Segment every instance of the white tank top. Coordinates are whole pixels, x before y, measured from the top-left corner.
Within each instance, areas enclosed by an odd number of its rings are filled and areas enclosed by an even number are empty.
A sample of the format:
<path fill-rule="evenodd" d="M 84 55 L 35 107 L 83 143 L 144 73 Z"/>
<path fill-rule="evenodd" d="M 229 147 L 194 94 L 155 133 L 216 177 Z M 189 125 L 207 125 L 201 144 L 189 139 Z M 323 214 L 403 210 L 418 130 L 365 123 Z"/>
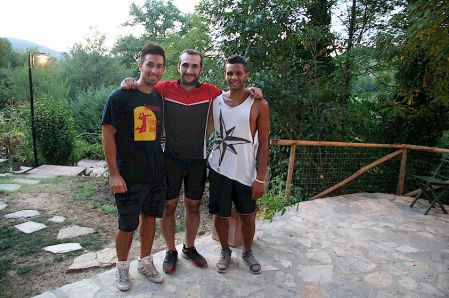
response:
<path fill-rule="evenodd" d="M 250 128 L 250 112 L 254 99 L 249 97 L 239 105 L 234 107 L 229 106 L 224 102 L 222 94 L 213 100 L 213 107 L 214 127 L 216 135 L 212 151 L 209 157 L 209 164 L 212 169 L 218 173 L 250 187 L 256 177 L 256 157 L 258 144 L 257 143 L 257 131 L 253 140 Z"/>

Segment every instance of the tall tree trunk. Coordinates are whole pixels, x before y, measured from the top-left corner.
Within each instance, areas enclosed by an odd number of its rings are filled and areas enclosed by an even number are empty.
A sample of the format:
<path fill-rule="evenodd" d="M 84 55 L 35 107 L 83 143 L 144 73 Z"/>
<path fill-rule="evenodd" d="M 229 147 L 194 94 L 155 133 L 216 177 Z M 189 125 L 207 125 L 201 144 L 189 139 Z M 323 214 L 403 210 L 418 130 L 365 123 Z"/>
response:
<path fill-rule="evenodd" d="M 357 1 L 353 0 L 352 3 L 350 19 L 349 25 L 348 36 L 346 55 L 344 66 L 343 75 L 343 90 L 342 103 L 345 104 L 348 102 L 350 95 L 351 68 L 351 62 L 350 53 L 353 47 L 354 32 L 356 15 L 356 9 Z"/>

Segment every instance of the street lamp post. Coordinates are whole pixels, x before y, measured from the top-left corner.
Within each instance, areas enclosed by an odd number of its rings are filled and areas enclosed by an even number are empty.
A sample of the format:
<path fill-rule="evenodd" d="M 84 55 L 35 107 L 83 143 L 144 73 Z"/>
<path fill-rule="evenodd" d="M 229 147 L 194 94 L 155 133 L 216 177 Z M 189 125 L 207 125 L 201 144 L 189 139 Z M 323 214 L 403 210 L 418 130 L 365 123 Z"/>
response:
<path fill-rule="evenodd" d="M 34 97 L 33 86 L 32 73 L 32 69 L 34 65 L 34 58 L 36 54 L 39 58 L 39 62 L 42 63 L 46 63 L 48 57 L 45 53 L 39 52 L 32 52 L 28 53 L 28 67 L 29 83 L 30 95 L 31 117 L 32 139 L 33 143 L 34 167 L 38 166 L 37 148 L 36 139 L 35 118 L 34 109 Z"/>

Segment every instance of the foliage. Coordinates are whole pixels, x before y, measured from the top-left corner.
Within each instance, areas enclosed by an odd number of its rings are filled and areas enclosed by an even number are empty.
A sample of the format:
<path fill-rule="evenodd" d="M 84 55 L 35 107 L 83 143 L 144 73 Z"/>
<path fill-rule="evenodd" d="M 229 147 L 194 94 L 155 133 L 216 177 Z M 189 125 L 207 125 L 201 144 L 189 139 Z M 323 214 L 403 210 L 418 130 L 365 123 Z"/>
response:
<path fill-rule="evenodd" d="M 67 80 L 63 78 L 61 64 L 57 62 L 52 62 L 45 66 L 37 64 L 33 67 L 32 74 L 33 82 L 34 96 L 40 96 L 58 98 L 64 99 L 68 97 L 70 88 Z M 27 101 L 30 99 L 29 78 L 28 69 L 26 65 L 19 66 L 21 67 L 0 69 L 0 78 L 2 78 L 0 85 L 0 108 L 3 108 L 7 102 L 20 102 Z"/>
<path fill-rule="evenodd" d="M 101 122 L 103 109 L 108 97 L 116 87 L 108 86 L 96 86 L 95 88 L 91 88 L 84 91 L 79 92 L 73 100 L 69 102 L 69 106 L 76 120 L 76 128 L 77 132 L 83 139 L 88 141 L 93 136 L 100 135 L 101 131 Z"/>
<path fill-rule="evenodd" d="M 10 64 L 10 57 L 12 54 L 12 48 L 10 43 L 8 39 L 4 38 L 0 38 L 0 69 L 8 67 Z"/>
<path fill-rule="evenodd" d="M 40 98 L 36 101 L 35 124 L 38 149 L 47 163 L 54 164 L 67 164 L 70 160 L 73 149 L 74 139 L 74 119 L 71 112 L 61 100 L 50 98 Z"/>
<path fill-rule="evenodd" d="M 397 86 L 382 103 L 382 113 L 385 123 L 384 132 L 393 132 L 391 142 L 411 143 L 434 146 L 441 137 L 444 130 L 449 129 L 449 59 L 449 37 L 447 33 L 449 26 L 447 19 L 447 1 L 430 1 L 418 0 L 410 2 L 404 15 L 405 32 L 402 40 L 400 62 L 396 76 Z"/>
<path fill-rule="evenodd" d="M 20 106 L 9 103 L 6 108 L 0 111 L 0 157 L 10 159 L 10 160 L 31 162 L 32 158 L 31 136 L 30 111 L 28 106 Z"/>
<path fill-rule="evenodd" d="M 182 29 L 183 22 L 185 21 L 185 17 L 177 7 L 173 3 L 171 0 L 166 1 L 160 0 L 145 0 L 145 2 L 140 6 L 134 3 L 130 5 L 130 11 L 131 21 L 126 22 L 125 25 L 129 26 L 142 25 L 145 30 L 145 37 L 155 41 L 160 42 L 165 37 L 167 33 L 179 33 Z"/>
<path fill-rule="evenodd" d="M 291 194 L 287 197 L 285 193 L 286 185 L 285 179 L 278 177 L 274 177 L 270 183 L 270 187 L 269 192 L 265 193 L 263 197 L 259 199 L 257 203 L 261 210 L 259 211 L 258 215 L 265 219 L 272 220 L 277 213 L 284 214 L 288 207 L 297 204 L 303 200 L 303 196 L 301 190 L 293 186 L 292 186 L 291 190 Z"/>
<path fill-rule="evenodd" d="M 118 86 L 123 78 L 130 75 L 130 71 L 126 70 L 120 63 L 119 60 L 103 52 L 102 46 L 97 44 L 102 42 L 100 38 L 100 41 L 96 40 L 94 45 L 88 44 L 84 46 L 80 44 L 75 44 L 68 55 L 66 54 L 62 61 L 62 67 L 63 77 L 70 82 L 72 88 L 70 89 L 69 98 L 73 99 L 81 92 L 101 86 L 106 86 L 113 85 Z"/>

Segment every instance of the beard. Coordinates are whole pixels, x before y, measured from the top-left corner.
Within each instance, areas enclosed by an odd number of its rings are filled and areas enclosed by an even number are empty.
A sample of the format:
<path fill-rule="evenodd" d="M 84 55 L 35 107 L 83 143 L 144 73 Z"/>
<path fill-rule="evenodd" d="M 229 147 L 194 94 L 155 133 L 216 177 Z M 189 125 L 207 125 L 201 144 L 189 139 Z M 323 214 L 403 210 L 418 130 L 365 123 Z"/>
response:
<path fill-rule="evenodd" d="M 193 77 L 195 78 L 191 81 L 188 81 L 187 79 L 187 75 L 185 74 L 181 76 L 181 83 L 184 85 L 190 86 L 194 86 L 198 83 L 199 79 L 199 77 Z"/>

